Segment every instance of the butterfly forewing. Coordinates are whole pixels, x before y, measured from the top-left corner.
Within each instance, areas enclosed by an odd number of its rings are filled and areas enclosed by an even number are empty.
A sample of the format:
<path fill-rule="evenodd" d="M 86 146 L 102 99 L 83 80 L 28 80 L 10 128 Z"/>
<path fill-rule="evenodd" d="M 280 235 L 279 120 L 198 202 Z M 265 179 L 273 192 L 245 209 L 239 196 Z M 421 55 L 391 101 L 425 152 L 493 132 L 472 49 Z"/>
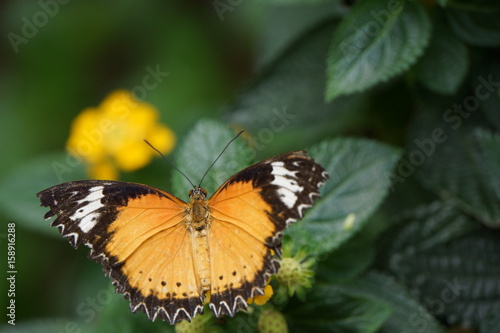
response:
<path fill-rule="evenodd" d="M 277 272 L 279 265 L 276 258 L 281 252 L 281 238 L 283 230 L 291 223 L 302 217 L 305 208 L 310 207 L 319 195 L 319 188 L 328 178 L 326 171 L 303 151 L 298 151 L 280 155 L 253 165 L 239 172 L 222 185 L 209 201 L 209 205 L 212 218 L 210 222 L 209 245 L 211 256 L 211 300 L 210 306 L 216 315 L 225 314 L 233 315 L 236 310 L 246 308 L 246 299 L 262 294 L 270 275 Z"/>

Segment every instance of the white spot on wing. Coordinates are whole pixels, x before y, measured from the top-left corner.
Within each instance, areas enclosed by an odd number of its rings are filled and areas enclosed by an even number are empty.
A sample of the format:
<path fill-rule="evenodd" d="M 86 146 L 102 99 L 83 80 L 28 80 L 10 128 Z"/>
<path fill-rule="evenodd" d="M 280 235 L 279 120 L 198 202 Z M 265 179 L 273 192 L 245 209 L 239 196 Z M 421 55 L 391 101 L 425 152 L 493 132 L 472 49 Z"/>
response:
<path fill-rule="evenodd" d="M 297 196 L 292 192 L 288 190 L 285 188 L 279 188 L 277 191 L 283 203 L 289 208 L 293 208 L 297 200 Z"/>
<path fill-rule="evenodd" d="M 303 187 L 298 185 L 297 180 L 296 182 L 297 176 L 296 175 L 297 171 L 292 171 L 285 168 L 283 162 L 275 162 L 271 163 L 272 168 L 273 166 L 272 173 L 274 179 L 270 184 L 276 185 L 280 187 L 277 192 L 284 204 L 289 208 L 293 208 L 298 198 L 297 194 L 303 191 Z"/>
<path fill-rule="evenodd" d="M 77 209 L 77 211 L 69 218 L 74 221 L 79 220 L 81 221 L 77 224 L 81 230 L 86 233 L 90 231 L 96 224 L 100 215 L 96 211 L 104 206 L 101 202 L 101 198 L 104 197 L 103 192 L 103 186 L 96 186 L 89 190 L 90 193 L 84 198 L 76 202 L 80 204 L 84 203 L 85 205 Z"/>

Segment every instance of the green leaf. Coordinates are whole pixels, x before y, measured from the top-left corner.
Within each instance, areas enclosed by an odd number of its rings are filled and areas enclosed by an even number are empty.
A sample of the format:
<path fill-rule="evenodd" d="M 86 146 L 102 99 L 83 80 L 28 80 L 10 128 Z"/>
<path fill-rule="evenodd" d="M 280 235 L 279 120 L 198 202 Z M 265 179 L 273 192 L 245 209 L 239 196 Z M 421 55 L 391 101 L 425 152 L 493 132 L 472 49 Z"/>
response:
<path fill-rule="evenodd" d="M 200 120 L 186 137 L 176 153 L 174 158 L 175 164 L 191 181 L 195 185 L 199 185 L 201 179 L 205 173 L 231 139 L 235 137 L 236 133 L 221 123 L 210 120 Z M 240 137 L 233 142 L 229 146 L 210 170 L 203 181 L 203 187 L 211 194 L 231 176 L 238 171 L 250 165 L 252 162 L 253 155 L 252 148 L 247 146 L 243 138 Z M 174 171 L 172 177 L 172 193 L 181 198 L 186 197 L 188 192 L 192 187 L 180 172 Z"/>
<path fill-rule="evenodd" d="M 292 309 L 285 313 L 291 332 L 304 332 L 309 331 L 316 332 L 365 333 L 376 332 L 387 318 L 389 317 L 393 309 L 386 302 L 373 298 L 345 292 L 334 286 L 328 285 L 316 286 L 308 296 L 307 302 L 303 303 L 290 304 L 286 309 Z"/>
<path fill-rule="evenodd" d="M 292 42 L 298 38 L 303 37 L 304 33 L 309 31 L 320 23 L 335 18 L 343 17 L 348 10 L 346 6 L 337 0 L 333 2 L 328 0 L 300 0 L 294 1 L 272 0 L 264 7 L 269 11 L 261 24 L 259 24 L 261 33 L 259 37 L 259 41 L 255 55 L 256 59 L 254 60 L 257 68 L 267 65 L 284 51 Z M 314 5 L 310 4 L 314 1 Z"/>
<path fill-rule="evenodd" d="M 495 311 L 497 312 L 490 314 L 492 315 L 488 317 L 481 322 L 479 326 L 479 333 L 495 333 L 500 332 L 500 316 L 499 311 Z"/>
<path fill-rule="evenodd" d="M 389 146 L 368 140 L 339 138 L 331 141 L 324 142 L 310 149 L 310 155 L 326 169 L 331 177 L 321 189 L 322 197 L 306 215 L 303 221 L 292 226 L 289 230 L 289 234 L 293 239 L 295 245 L 308 248 L 311 253 L 318 255 L 327 253 L 336 248 L 360 229 L 368 218 L 381 203 L 388 191 L 390 184 L 387 177 L 392 171 L 400 155 L 398 150 Z"/>
<path fill-rule="evenodd" d="M 481 59 L 482 65 L 479 71 L 474 77 L 471 88 L 480 93 L 481 94 L 476 96 L 479 97 L 481 109 L 489 122 L 495 126 L 497 130 L 500 130 L 500 64 L 497 63 L 497 54 L 492 54 L 485 59 Z"/>
<path fill-rule="evenodd" d="M 451 202 L 436 201 L 428 205 L 421 206 L 406 212 L 398 218 L 396 224 L 380 237 L 382 240 L 379 245 L 378 261 L 380 266 L 392 272 L 397 275 L 406 274 L 405 268 L 401 266 L 401 262 L 410 262 L 410 258 L 417 253 L 429 250 L 439 245 L 445 244 L 452 240 L 478 229 L 477 223 L 454 207 Z"/>
<path fill-rule="evenodd" d="M 226 108 L 226 121 L 243 127 L 253 134 L 252 142 L 257 153 L 271 147 L 276 153 L 308 146 L 326 136 L 330 136 L 345 130 L 345 128 L 366 121 L 365 113 L 368 109 L 368 100 L 362 96 L 345 96 L 328 103 L 324 101 L 326 59 L 328 48 L 328 44 L 337 25 L 335 21 L 329 21 L 306 33 L 289 46 L 285 51 L 260 74 L 258 79 L 247 89 L 237 97 L 235 101 Z"/>
<path fill-rule="evenodd" d="M 475 96 L 470 95 L 465 97 L 461 103 L 446 104 L 442 103 L 424 106 L 423 112 L 418 116 L 409 136 L 413 141 L 409 146 L 408 166 L 416 170 L 416 174 L 419 180 L 423 185 L 432 190 L 444 200 L 452 200 L 459 209 L 472 215 L 487 226 L 496 227 L 500 226 L 500 198 L 498 188 L 494 187 L 499 181 L 500 174 L 490 167 L 485 161 L 495 158 L 495 151 L 489 150 L 487 154 L 481 147 L 475 134 L 475 130 L 481 126 L 488 126 L 480 114 L 476 110 L 479 103 Z M 436 130 L 442 133 L 439 140 L 434 140 Z"/>
<path fill-rule="evenodd" d="M 424 86 L 433 91 L 442 94 L 451 94 L 456 93 L 464 79 L 468 69 L 468 56 L 466 46 L 459 40 L 442 20 L 438 18 L 430 44 L 424 54 L 420 59 L 415 69 L 417 78 Z"/>
<path fill-rule="evenodd" d="M 327 59 L 327 77 L 326 100 L 331 101 L 337 96 L 365 90 L 377 84 L 403 72 L 411 66 L 423 52 L 430 39 L 431 31 L 431 22 L 419 1 L 404 1 L 388 2 L 384 0 L 367 0 L 357 4 L 341 23 L 335 33 L 330 48 L 330 53 Z"/>
<path fill-rule="evenodd" d="M 374 256 L 374 252 L 372 247 L 371 240 L 368 240 L 364 237 L 359 237 L 358 234 L 353 237 L 331 253 L 328 258 L 320 263 L 315 275 L 315 279 L 319 281 L 327 281 L 330 283 L 340 283 L 352 280 L 368 268 L 372 261 Z"/>
<path fill-rule="evenodd" d="M 484 177 L 490 180 L 490 185 L 491 189 L 495 192 L 495 197 L 500 199 L 500 177 L 498 177 L 498 173 L 500 170 L 500 135 L 498 132 L 494 133 L 486 130 L 480 129 L 476 129 L 475 135 L 479 144 L 481 148 L 483 160 L 481 161 L 486 165 Z"/>
<path fill-rule="evenodd" d="M 393 310 L 390 316 L 383 324 L 380 331 L 390 333 L 396 332 L 415 333 L 425 332 L 428 333 L 439 333 L 444 332 L 442 328 L 434 317 L 429 314 L 411 295 L 406 289 L 391 277 L 375 272 L 370 272 L 364 276 L 345 286 L 342 289 L 352 294 L 371 298 L 389 305 Z"/>
<path fill-rule="evenodd" d="M 430 313 L 436 316 L 450 326 L 456 325 L 461 326 L 478 327 L 483 320 L 497 314 L 500 310 L 500 233 L 483 228 L 470 232 L 459 238 L 455 238 L 446 243 L 429 241 L 436 221 L 432 218 L 416 219 L 408 225 L 404 222 L 392 235 L 384 237 L 384 244 L 396 244 L 399 249 L 394 251 L 392 258 L 385 258 L 389 271 L 403 281 L 408 288 L 414 292 L 428 309 Z M 431 232 L 414 232 L 423 229 Z"/>
<path fill-rule="evenodd" d="M 68 154 L 63 152 L 41 156 L 27 162 L 11 171 L 0 183 L 0 208 L 10 217 L 16 222 L 25 227 L 37 231 L 52 235 L 58 234 L 57 229 L 48 227 L 47 223 L 44 223 L 43 215 L 47 212 L 47 208 L 40 207 L 40 203 L 36 195 L 39 191 L 66 181 L 85 179 L 84 163 Z"/>
<path fill-rule="evenodd" d="M 487 1 L 470 0 L 465 1 L 458 1 L 453 3 L 454 8 L 450 5 L 446 12 L 448 21 L 457 36 L 467 43 L 477 46 L 488 47 L 500 45 L 500 21 L 497 19 L 500 12 L 500 7 L 497 1 L 485 0 Z"/>

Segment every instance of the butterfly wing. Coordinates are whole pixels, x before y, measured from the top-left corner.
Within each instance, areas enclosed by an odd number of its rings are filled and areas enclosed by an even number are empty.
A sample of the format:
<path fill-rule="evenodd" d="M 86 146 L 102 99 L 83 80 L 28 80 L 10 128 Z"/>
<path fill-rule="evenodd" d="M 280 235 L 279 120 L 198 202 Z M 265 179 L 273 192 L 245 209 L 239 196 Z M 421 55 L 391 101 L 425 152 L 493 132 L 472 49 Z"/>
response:
<path fill-rule="evenodd" d="M 302 217 L 305 208 L 310 207 L 319 195 L 318 189 L 328 178 L 326 171 L 303 151 L 296 151 L 276 156 L 253 165 L 236 174 L 223 184 L 209 200 L 211 215 L 209 239 L 211 274 L 211 292 L 210 307 L 217 316 L 225 314 L 232 316 L 237 310 L 247 308 L 246 299 L 262 294 L 270 275 L 277 272 L 280 267 L 275 255 L 281 255 L 281 239 L 283 230 L 291 223 Z"/>
<path fill-rule="evenodd" d="M 194 268 L 191 238 L 183 222 L 185 215 L 186 203 L 162 190 L 139 184 L 109 181 L 87 180 L 64 183 L 47 189 L 37 194 L 43 206 L 50 207 L 50 211 L 45 215 L 45 219 L 58 215 L 51 225 L 58 227 L 62 235 L 67 238 L 74 247 L 84 244 L 91 248 L 89 258 L 101 264 L 107 274 L 112 280 L 117 292 L 123 294 L 130 300 L 132 313 L 142 309 L 153 321 L 158 316 L 172 324 L 183 319 L 189 320 L 197 313 L 203 313 L 202 301 L 204 297 Z"/>

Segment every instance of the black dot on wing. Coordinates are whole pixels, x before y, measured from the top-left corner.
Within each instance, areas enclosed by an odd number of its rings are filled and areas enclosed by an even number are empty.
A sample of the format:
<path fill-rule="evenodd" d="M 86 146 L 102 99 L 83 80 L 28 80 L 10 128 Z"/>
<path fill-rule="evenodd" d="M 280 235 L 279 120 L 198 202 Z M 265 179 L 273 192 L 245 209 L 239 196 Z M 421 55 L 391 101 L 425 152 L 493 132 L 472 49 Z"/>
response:
<path fill-rule="evenodd" d="M 248 267 L 245 265 L 243 265 L 243 268 L 246 269 Z"/>
<path fill-rule="evenodd" d="M 234 276 L 238 273 L 235 271 L 233 271 L 232 274 Z"/>
<path fill-rule="evenodd" d="M 177 282 L 176 284 L 179 288 L 182 284 L 180 282 Z"/>
<path fill-rule="evenodd" d="M 142 270 L 138 272 L 141 274 L 144 272 Z"/>
<path fill-rule="evenodd" d="M 148 278 L 149 282 L 153 281 L 152 280 L 152 278 Z"/>
<path fill-rule="evenodd" d="M 166 285 L 166 282 L 165 281 L 161 281 L 161 285 L 164 286 Z"/>
<path fill-rule="evenodd" d="M 178 294 L 174 292 L 172 295 L 174 297 L 178 296 L 176 295 Z"/>
<path fill-rule="evenodd" d="M 222 274 L 220 277 L 219 275 L 219 279 L 222 280 L 223 278 Z"/>
<path fill-rule="evenodd" d="M 188 295 L 185 291 L 182 295 L 185 297 L 189 296 Z"/>

